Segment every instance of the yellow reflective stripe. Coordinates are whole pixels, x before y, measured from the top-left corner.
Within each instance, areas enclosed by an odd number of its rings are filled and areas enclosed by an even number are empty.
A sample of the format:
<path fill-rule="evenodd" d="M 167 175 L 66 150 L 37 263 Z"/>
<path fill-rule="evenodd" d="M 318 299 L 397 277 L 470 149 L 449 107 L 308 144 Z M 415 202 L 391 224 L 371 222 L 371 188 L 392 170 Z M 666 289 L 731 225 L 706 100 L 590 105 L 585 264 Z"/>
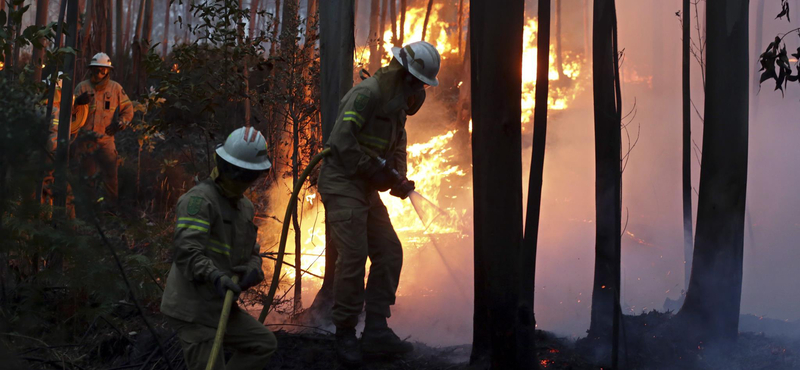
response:
<path fill-rule="evenodd" d="M 219 241 L 212 239 L 210 239 L 210 242 L 226 249 L 226 250 L 230 250 L 231 248 L 230 246 Z"/>
<path fill-rule="evenodd" d="M 59 123 L 59 119 L 53 119 L 53 125 L 56 125 L 56 127 Z"/>
<path fill-rule="evenodd" d="M 362 127 L 362 123 L 358 121 L 355 117 L 351 117 L 352 116 L 348 117 L 344 117 L 343 120 L 344 121 L 350 121 L 354 122 L 360 129 Z"/>
<path fill-rule="evenodd" d="M 358 139 L 358 143 L 362 145 L 369 146 L 370 146 L 379 150 L 383 150 L 387 147 L 381 145 L 365 141 L 359 140 Z"/>
<path fill-rule="evenodd" d="M 197 230 L 205 232 L 208 232 L 209 230 L 209 229 L 202 227 L 194 225 L 182 224 L 178 224 L 177 227 L 180 228 L 185 228 Z"/>
<path fill-rule="evenodd" d="M 388 144 L 388 140 L 382 138 L 369 135 L 362 133 L 358 135 L 364 138 L 377 141 L 381 143 Z"/>
<path fill-rule="evenodd" d="M 192 221 L 201 223 L 210 226 L 210 223 L 204 220 L 195 218 L 187 217 L 180 217 L 179 216 L 178 221 Z"/>
<path fill-rule="evenodd" d="M 129 104 L 132 102 L 128 99 L 125 100 L 119 103 L 119 105 Z"/>
<path fill-rule="evenodd" d="M 209 249 L 215 252 L 228 256 L 230 256 L 230 253 L 228 251 L 224 251 L 216 248 L 214 247 L 209 247 Z"/>
<path fill-rule="evenodd" d="M 364 120 L 364 117 L 359 114 L 358 112 L 354 111 L 347 111 L 346 110 L 345 115 L 353 115 L 360 119 L 363 123 Z"/>

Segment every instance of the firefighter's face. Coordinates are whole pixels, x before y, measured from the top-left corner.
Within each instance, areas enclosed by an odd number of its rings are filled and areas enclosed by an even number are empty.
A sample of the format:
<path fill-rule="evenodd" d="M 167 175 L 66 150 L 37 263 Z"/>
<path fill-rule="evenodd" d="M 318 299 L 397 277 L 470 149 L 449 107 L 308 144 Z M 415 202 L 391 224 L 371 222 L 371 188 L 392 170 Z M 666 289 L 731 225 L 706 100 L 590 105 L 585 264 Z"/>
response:
<path fill-rule="evenodd" d="M 106 77 L 109 73 L 109 68 L 101 67 L 92 67 L 91 66 L 90 71 L 91 78 L 93 82 L 98 82 Z"/>

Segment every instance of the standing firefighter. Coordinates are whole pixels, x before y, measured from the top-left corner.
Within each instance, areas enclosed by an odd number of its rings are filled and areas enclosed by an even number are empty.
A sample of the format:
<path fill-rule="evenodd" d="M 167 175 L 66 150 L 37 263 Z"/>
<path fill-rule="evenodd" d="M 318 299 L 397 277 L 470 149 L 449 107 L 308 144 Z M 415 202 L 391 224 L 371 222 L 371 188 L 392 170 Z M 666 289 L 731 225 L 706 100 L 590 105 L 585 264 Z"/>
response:
<path fill-rule="evenodd" d="M 161 309 L 178 333 L 188 370 L 204 369 L 210 355 L 226 292 L 230 290 L 237 294 L 260 283 L 264 278 L 259 246 L 256 242 L 257 228 L 254 224 L 254 205 L 243 194 L 259 177 L 272 167 L 267 155 L 266 141 L 261 133 L 250 127 L 242 127 L 230 134 L 223 145 L 216 149 L 216 165 L 210 177 L 192 188 L 178 200 L 176 211 L 177 222 L 175 230 L 173 261 L 162 300 Z M 227 366 L 219 355 L 213 369 L 259 370 L 264 367 L 269 357 L 276 350 L 277 342 L 273 333 L 246 312 L 233 305 L 223 340 L 225 348 L 235 351 Z M 230 278 L 237 273 L 242 281 L 238 285 Z"/>
<path fill-rule="evenodd" d="M 439 70 L 440 58 L 438 51 L 428 42 L 414 42 L 402 48 L 393 48 L 393 61 L 370 77 L 351 89 L 344 97 L 340 105 L 338 117 L 330 137 L 326 144 L 332 152 L 323 165 L 318 182 L 331 235 L 339 253 L 334 284 L 335 301 L 331 315 L 336 328 L 336 354 L 343 363 L 354 364 L 361 362 L 361 353 L 406 353 L 414 350 L 412 345 L 399 339 L 386 323 L 391 314 L 390 307 L 394 303 L 403 260 L 402 247 L 378 193 L 391 189 L 391 194 L 404 199 L 415 189 L 414 182 L 406 179 L 406 117 L 416 113 L 425 100 L 425 87 L 438 85 L 437 75 Z M 366 302 L 366 320 L 360 348 L 356 338 L 355 327 Z M 364 289 L 365 263 L 369 256 L 371 262 L 370 275 Z"/>
<path fill-rule="evenodd" d="M 91 178 L 97 174 L 99 166 L 100 176 L 104 185 L 105 195 L 111 203 L 116 203 L 118 196 L 118 170 L 117 153 L 114 140 L 114 135 L 129 124 L 133 117 L 133 106 L 120 84 L 110 79 L 110 72 L 113 68 L 109 56 L 104 53 L 98 53 L 92 59 L 89 65 L 90 73 L 90 78 L 78 84 L 75 89 L 76 101 L 88 99 L 88 116 L 84 127 L 76 141 L 79 145 L 76 149 L 76 153 L 81 159 L 81 167 L 82 177 Z"/>

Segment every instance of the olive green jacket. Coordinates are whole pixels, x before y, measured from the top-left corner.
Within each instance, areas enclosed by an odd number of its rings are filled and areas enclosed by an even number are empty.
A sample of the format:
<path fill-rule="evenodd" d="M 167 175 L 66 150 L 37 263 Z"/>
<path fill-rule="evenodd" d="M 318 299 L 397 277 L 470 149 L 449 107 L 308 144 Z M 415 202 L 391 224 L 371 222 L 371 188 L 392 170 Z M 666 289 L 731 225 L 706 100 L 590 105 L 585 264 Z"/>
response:
<path fill-rule="evenodd" d="M 192 188 L 178 200 L 176 211 L 177 220 L 174 239 L 173 261 L 161 303 L 161 311 L 168 316 L 181 320 L 216 327 L 221 313 L 223 300 L 216 291 L 213 280 L 221 274 L 233 276 L 232 267 L 246 265 L 261 272 L 262 260 L 259 254 L 261 249 L 256 242 L 257 228 L 253 222 L 254 216 L 254 207 L 250 200 L 245 197 L 234 200 L 224 197 L 221 193 L 218 185 L 208 178 Z"/>
<path fill-rule="evenodd" d="M 377 155 L 389 162 L 404 177 L 407 171 L 407 155 L 406 151 L 407 139 L 405 129 L 407 102 L 403 93 L 402 83 L 397 81 L 396 74 L 385 67 L 372 76 L 353 87 L 344 97 L 341 102 L 337 119 L 326 145 L 333 152 L 324 160 L 318 182 L 318 191 L 323 194 L 337 194 L 366 200 L 366 195 L 372 190 L 367 179 L 381 168 L 372 156 Z"/>

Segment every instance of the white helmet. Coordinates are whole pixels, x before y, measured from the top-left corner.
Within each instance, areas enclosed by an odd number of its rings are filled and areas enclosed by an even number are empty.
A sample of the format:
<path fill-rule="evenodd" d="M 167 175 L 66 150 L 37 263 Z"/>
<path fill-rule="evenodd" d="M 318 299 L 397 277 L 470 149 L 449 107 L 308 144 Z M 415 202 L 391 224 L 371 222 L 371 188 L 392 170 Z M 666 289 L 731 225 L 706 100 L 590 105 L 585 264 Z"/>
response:
<path fill-rule="evenodd" d="M 101 52 L 94 55 L 94 56 L 90 62 L 89 67 L 104 67 L 113 69 L 113 67 L 110 58 L 107 54 Z"/>
<path fill-rule="evenodd" d="M 430 43 L 423 41 L 419 41 L 408 44 L 402 48 L 396 47 L 392 47 L 392 52 L 395 58 L 414 76 L 426 84 L 432 86 L 437 86 L 439 83 L 436 77 L 440 69 L 441 59 L 438 50 Z"/>
<path fill-rule="evenodd" d="M 57 89 L 61 90 L 62 84 L 62 75 L 65 74 L 61 71 L 59 71 L 57 75 L 56 84 Z M 46 79 L 42 81 L 44 83 L 49 85 L 52 81 L 51 80 L 52 78 L 52 74 L 49 74 Z"/>
<path fill-rule="evenodd" d="M 216 154 L 229 163 L 241 168 L 260 171 L 271 169 L 271 163 L 267 157 L 267 149 L 266 140 L 262 134 L 254 128 L 248 127 L 242 127 L 235 130 L 228 136 L 223 145 L 216 149 Z"/>

